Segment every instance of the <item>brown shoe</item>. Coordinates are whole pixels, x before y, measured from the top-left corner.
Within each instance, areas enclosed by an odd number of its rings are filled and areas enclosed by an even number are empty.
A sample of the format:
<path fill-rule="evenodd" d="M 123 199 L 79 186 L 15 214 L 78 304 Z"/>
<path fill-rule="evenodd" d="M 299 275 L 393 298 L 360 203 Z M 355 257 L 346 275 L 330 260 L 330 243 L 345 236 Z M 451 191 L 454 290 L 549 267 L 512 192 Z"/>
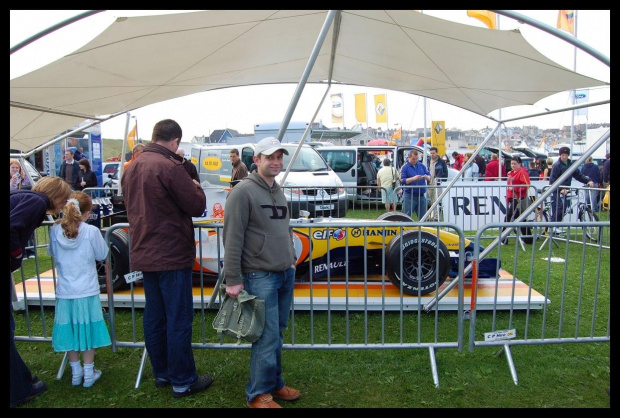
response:
<path fill-rule="evenodd" d="M 268 394 L 260 394 L 253 400 L 251 402 L 247 402 L 247 406 L 250 408 L 283 408 L 279 404 L 274 401 L 272 396 Z"/>
<path fill-rule="evenodd" d="M 299 399 L 301 395 L 300 391 L 293 388 L 287 386 L 283 386 L 280 390 L 272 393 L 272 396 L 277 399 L 288 401 L 294 401 Z"/>

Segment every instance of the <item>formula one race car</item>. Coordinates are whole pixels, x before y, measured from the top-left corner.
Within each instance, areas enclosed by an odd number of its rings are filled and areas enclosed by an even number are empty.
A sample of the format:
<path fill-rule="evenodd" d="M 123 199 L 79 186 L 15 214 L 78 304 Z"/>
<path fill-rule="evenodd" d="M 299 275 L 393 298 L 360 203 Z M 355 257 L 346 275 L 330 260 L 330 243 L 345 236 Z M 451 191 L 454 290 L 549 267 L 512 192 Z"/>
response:
<path fill-rule="evenodd" d="M 294 226 L 294 241 L 297 257 L 296 281 L 323 280 L 380 280 L 385 274 L 395 287 L 402 288 L 404 293 L 414 295 L 425 295 L 438 289 L 448 277 L 458 277 L 458 252 L 459 240 L 457 235 L 434 227 L 402 226 L 402 222 L 413 222 L 409 216 L 394 212 L 381 215 L 376 221 L 392 221 L 394 226 L 367 226 L 373 220 L 320 218 L 291 220 Z M 223 266 L 224 249 L 216 228 L 205 227 L 196 230 L 196 258 L 194 272 L 214 281 Z M 129 270 L 128 233 L 122 229 L 115 229 L 110 236 L 111 272 L 110 279 L 114 290 L 121 290 L 127 286 L 123 277 Z M 478 277 L 497 277 L 500 266 L 499 260 L 492 258 L 482 259 L 478 266 Z M 465 252 L 467 261 L 474 250 L 474 242 L 465 239 Z M 101 269 L 100 284 L 102 292 L 106 292 L 105 269 Z M 337 226 L 344 222 L 350 224 L 345 227 Z"/>

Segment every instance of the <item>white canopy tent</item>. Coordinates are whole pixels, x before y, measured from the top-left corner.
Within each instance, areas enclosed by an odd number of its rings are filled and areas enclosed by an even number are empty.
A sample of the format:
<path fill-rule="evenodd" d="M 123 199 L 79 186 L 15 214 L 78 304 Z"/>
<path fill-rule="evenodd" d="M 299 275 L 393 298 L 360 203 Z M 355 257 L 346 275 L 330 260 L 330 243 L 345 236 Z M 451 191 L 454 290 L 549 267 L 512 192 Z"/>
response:
<path fill-rule="evenodd" d="M 29 152 L 41 146 L 86 119 L 103 120 L 146 105 L 199 92 L 237 86 L 277 83 L 299 83 L 329 12 L 310 10 L 216 10 L 178 14 L 141 17 L 119 18 L 102 33 L 82 48 L 42 68 L 10 81 L 10 148 Z M 439 100 L 484 116 L 497 109 L 520 105 L 530 105 L 557 92 L 606 85 L 601 81 L 578 74 L 548 59 L 531 46 L 518 30 L 500 31 L 460 24 L 407 10 L 337 11 L 307 77 L 307 82 L 335 82 L 401 91 Z"/>

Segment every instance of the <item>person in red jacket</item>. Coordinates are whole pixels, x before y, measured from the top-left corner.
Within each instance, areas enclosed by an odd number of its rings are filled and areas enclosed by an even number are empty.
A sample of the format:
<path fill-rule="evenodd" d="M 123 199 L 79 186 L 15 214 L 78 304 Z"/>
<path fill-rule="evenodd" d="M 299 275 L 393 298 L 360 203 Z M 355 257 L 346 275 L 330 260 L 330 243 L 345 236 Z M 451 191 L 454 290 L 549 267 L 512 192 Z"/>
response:
<path fill-rule="evenodd" d="M 506 170 L 504 165 L 500 163 L 498 154 L 494 153 L 491 156 L 491 160 L 486 166 L 485 170 L 485 174 L 484 181 L 494 181 L 501 180 L 499 174 L 501 165 L 501 177 L 504 178 L 506 177 Z"/>
<path fill-rule="evenodd" d="M 452 152 L 452 156 L 454 160 L 453 166 L 452 167 L 456 170 L 460 171 L 464 163 L 464 156 L 456 151 Z"/>
<path fill-rule="evenodd" d="M 507 203 L 507 210 L 505 220 L 505 222 L 513 222 L 528 206 L 528 187 L 531 183 L 528 171 L 525 167 L 522 166 L 522 161 L 519 156 L 515 156 L 511 161 L 511 170 L 508 174 L 506 195 Z M 507 244 L 507 238 L 502 243 Z"/>

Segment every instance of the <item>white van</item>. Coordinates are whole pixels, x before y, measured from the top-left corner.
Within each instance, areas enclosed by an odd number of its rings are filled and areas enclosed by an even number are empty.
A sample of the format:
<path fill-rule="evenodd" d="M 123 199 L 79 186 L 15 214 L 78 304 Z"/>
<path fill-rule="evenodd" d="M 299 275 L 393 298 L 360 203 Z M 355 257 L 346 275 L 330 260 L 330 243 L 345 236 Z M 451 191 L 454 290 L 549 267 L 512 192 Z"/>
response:
<path fill-rule="evenodd" d="M 314 148 L 307 145 L 302 146 L 288 175 L 283 185 L 281 181 L 282 177 L 298 146 L 297 144 L 282 144 L 288 151 L 290 155 L 284 155 L 284 167 L 282 172 L 276 177 L 276 181 L 282 186 L 286 197 L 290 204 L 291 218 L 298 218 L 300 210 L 310 211 L 310 217 L 345 217 L 347 212 L 347 197 L 342 181 L 317 152 Z M 225 144 L 203 145 L 194 145 L 191 151 L 191 161 L 197 167 L 201 183 L 205 187 L 217 186 L 224 187 L 230 187 L 232 171 L 232 165 L 229 155 L 231 149 L 236 148 L 239 152 L 240 157 L 249 169 L 253 162 L 255 143 L 248 143 L 239 145 Z"/>

